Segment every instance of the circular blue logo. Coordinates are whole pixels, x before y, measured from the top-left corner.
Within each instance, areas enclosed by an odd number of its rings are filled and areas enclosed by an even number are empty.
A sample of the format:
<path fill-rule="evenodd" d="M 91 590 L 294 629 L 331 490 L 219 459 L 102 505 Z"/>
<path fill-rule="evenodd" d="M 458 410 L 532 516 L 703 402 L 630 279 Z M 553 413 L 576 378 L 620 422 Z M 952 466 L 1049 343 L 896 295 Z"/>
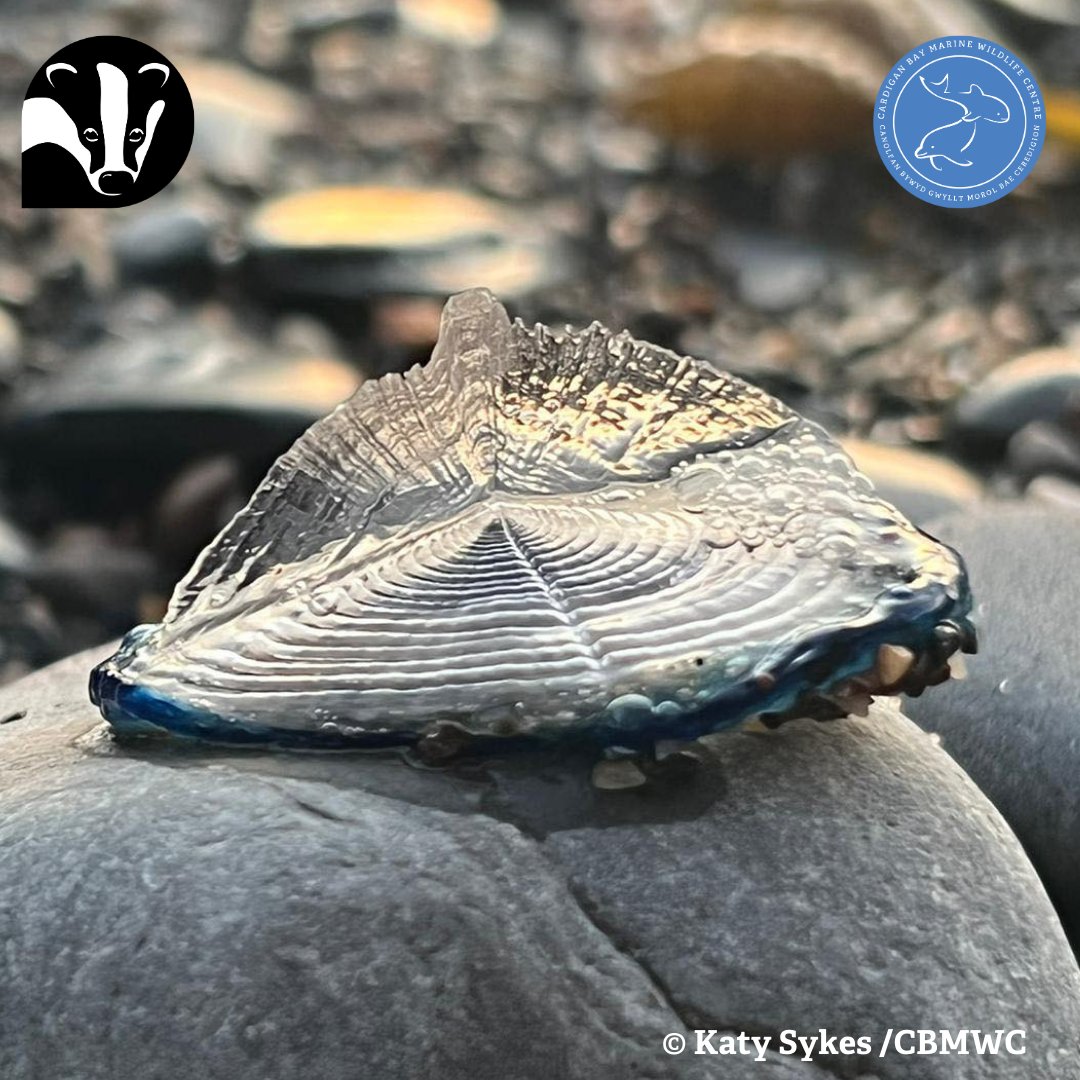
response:
<path fill-rule="evenodd" d="M 874 113 L 875 139 L 881 158 L 896 182 L 925 202 L 952 207 L 973 207 L 991 203 L 1010 193 L 1026 178 L 1040 153 L 1046 133 L 1042 95 L 1032 72 L 1005 48 L 989 40 L 973 37 L 935 39 L 922 44 L 897 61 L 882 83 Z"/>

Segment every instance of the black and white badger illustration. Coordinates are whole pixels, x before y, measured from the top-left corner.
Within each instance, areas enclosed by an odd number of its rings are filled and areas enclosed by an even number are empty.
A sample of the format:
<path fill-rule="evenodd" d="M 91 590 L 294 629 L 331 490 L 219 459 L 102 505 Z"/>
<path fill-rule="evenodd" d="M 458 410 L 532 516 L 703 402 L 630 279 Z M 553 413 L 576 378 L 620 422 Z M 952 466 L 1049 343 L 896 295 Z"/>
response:
<path fill-rule="evenodd" d="M 190 149 L 193 126 L 191 102 L 181 76 L 166 58 L 142 43 L 127 38 L 96 37 L 71 44 L 54 55 L 34 77 L 24 101 L 22 118 L 23 198 L 24 206 L 122 206 L 143 200 L 163 188 L 175 175 Z"/>

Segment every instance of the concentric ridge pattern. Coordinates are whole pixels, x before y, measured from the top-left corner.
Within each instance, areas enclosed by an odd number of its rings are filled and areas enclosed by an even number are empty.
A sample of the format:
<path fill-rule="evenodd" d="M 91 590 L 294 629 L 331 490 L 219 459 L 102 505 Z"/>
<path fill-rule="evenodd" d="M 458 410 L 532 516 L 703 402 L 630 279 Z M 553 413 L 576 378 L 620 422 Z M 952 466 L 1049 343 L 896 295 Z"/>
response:
<path fill-rule="evenodd" d="M 309 431 L 277 462 L 248 505 L 203 554 L 178 587 L 162 625 L 134 630 L 118 654 L 95 671 L 91 691 L 112 724 L 125 731 L 157 727 L 219 740 L 305 746 L 372 746 L 413 742 L 443 722 L 483 737 L 580 735 L 630 745 L 664 734 L 696 735 L 757 715 L 782 715 L 874 666 L 883 645 L 940 662 L 969 636 L 967 587 L 959 558 L 883 503 L 828 434 L 759 390 L 702 363 L 594 325 L 574 335 L 513 324 L 491 294 L 480 289 L 451 299 L 429 364 L 371 382 Z"/>

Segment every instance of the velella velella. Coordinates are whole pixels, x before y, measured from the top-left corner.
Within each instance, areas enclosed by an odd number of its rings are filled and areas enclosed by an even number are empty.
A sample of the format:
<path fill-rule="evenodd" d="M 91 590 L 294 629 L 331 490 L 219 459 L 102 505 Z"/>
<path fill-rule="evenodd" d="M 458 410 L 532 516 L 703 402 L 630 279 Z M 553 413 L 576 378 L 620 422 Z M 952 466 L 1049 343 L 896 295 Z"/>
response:
<path fill-rule="evenodd" d="M 370 382 L 300 438 L 178 585 L 161 624 L 136 628 L 91 677 L 91 697 L 117 733 L 164 732 L 223 743 L 319 749 L 428 745 L 456 748 L 584 738 L 608 747 L 647 748 L 656 739 L 691 739 L 756 717 L 771 725 L 794 716 L 834 717 L 860 711 L 874 692 L 916 692 L 946 678 L 951 654 L 974 648 L 968 584 L 960 556 L 914 527 L 880 497 L 827 432 L 759 389 L 699 361 L 594 325 L 575 334 L 515 323 L 489 291 L 477 289 L 450 298 L 429 363 Z"/>

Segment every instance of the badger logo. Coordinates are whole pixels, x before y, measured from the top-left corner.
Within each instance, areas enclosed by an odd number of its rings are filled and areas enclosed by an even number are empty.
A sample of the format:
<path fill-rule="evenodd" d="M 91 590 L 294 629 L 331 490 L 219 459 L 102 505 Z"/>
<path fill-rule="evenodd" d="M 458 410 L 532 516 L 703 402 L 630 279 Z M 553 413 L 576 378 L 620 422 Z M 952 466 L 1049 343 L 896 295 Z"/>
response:
<path fill-rule="evenodd" d="M 167 58 L 141 42 L 122 37 L 96 37 L 82 40 L 60 50 L 43 65 L 27 89 L 22 118 L 23 205 L 59 207 L 124 206 L 139 202 L 158 192 L 173 179 L 186 158 L 193 136 L 193 115 L 190 97 L 180 74 Z"/>

